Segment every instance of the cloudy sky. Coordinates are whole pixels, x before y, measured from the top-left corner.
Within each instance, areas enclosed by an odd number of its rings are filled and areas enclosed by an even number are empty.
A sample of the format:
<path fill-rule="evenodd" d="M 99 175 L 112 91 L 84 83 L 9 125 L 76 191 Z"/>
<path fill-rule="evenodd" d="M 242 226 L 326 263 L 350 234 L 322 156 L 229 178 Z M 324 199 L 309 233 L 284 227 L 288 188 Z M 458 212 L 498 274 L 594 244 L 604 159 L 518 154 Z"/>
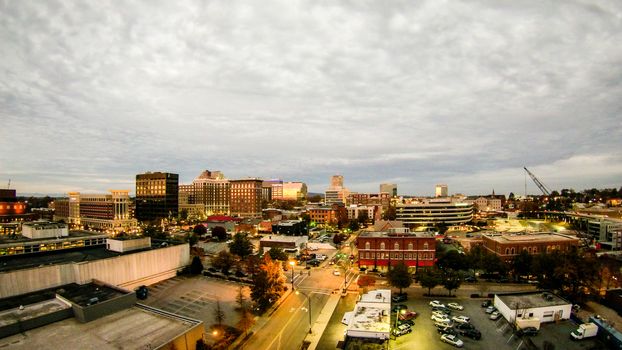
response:
<path fill-rule="evenodd" d="M 621 1 L 291 1 L 0 1 L 0 187 L 10 180 L 19 193 L 61 193 L 73 190 L 88 192 L 119 188 L 135 189 L 135 174 L 147 171 L 179 172 L 181 182 L 188 183 L 204 169 L 221 170 L 229 178 L 258 177 L 307 182 L 311 191 L 323 192 L 332 174 L 343 174 L 347 186 L 354 191 L 377 192 L 379 182 L 397 182 L 399 194 L 432 195 L 435 183 L 448 183 L 450 193 L 474 194 L 524 192 L 526 165 L 551 189 L 621 187 L 622 183 L 622 11 Z M 540 192 L 528 178 L 528 193 Z"/>

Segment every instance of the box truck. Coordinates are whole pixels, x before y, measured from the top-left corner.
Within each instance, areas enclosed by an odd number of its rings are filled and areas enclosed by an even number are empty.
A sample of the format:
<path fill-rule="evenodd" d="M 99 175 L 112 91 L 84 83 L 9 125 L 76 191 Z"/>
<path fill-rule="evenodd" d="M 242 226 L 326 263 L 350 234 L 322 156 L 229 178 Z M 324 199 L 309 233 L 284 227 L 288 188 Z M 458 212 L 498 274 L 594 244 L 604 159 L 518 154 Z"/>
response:
<path fill-rule="evenodd" d="M 592 323 L 587 323 L 585 324 L 581 324 L 575 331 L 571 332 L 571 338 L 575 340 L 578 340 L 592 337 L 596 336 L 598 331 L 598 327 L 596 324 Z"/>

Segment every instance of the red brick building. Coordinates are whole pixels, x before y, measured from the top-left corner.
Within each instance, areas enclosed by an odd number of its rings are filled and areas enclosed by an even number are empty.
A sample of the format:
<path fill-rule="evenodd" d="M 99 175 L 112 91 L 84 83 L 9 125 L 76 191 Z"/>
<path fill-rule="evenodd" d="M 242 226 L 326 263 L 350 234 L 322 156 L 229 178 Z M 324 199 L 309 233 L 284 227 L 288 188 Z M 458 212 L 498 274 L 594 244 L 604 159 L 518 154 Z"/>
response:
<path fill-rule="evenodd" d="M 261 204 L 262 196 L 262 185 L 263 181 L 258 179 L 246 179 L 242 180 L 230 180 L 230 207 L 231 215 L 248 218 L 261 218 L 262 212 Z"/>
<path fill-rule="evenodd" d="M 414 270 L 418 267 L 429 267 L 434 265 L 435 259 L 435 249 L 436 241 L 433 235 L 425 233 L 412 233 L 406 228 L 394 228 L 390 229 L 386 232 L 374 232 L 368 231 L 360 234 L 357 241 L 359 268 L 366 268 L 370 270 L 375 268 L 382 271 L 386 271 L 389 265 L 394 266 L 400 262 L 404 262 L 406 266 Z"/>
<path fill-rule="evenodd" d="M 573 247 L 579 247 L 579 239 L 574 237 L 557 233 L 534 233 L 530 234 L 482 234 L 483 247 L 488 251 L 498 256 L 505 261 L 510 261 L 523 250 L 527 251 L 530 254 L 548 253 L 557 250 L 564 252 L 569 250 Z"/>

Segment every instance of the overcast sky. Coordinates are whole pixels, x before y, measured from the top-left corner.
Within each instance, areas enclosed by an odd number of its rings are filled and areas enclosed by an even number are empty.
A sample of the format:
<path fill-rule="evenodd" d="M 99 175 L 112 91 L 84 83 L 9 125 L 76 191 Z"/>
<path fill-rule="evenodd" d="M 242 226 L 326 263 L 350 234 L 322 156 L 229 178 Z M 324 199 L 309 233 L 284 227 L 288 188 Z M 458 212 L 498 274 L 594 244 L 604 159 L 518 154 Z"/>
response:
<path fill-rule="evenodd" d="M 0 188 L 9 180 L 18 193 L 61 193 L 74 190 L 88 192 L 135 188 L 135 174 L 147 171 L 178 172 L 181 183 L 188 183 L 204 169 L 221 170 L 227 178 L 262 177 L 306 182 L 311 192 L 324 192 L 331 174 L 342 174 L 350 190 L 376 193 L 381 182 L 397 183 L 399 194 L 432 195 L 435 183 L 447 183 L 451 194 L 524 193 L 526 166 L 552 189 L 621 187 L 622 183 L 622 11 L 621 1 L 289 1 L 0 1 Z M 528 193 L 540 193 L 528 177 Z"/>

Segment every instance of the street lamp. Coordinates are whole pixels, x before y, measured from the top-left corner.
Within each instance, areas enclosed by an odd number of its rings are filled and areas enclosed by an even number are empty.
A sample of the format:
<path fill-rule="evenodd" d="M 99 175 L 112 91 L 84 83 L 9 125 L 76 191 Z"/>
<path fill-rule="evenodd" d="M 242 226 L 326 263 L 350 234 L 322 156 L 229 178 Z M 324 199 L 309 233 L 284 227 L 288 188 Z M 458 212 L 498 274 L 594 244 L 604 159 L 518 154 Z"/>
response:
<path fill-rule="evenodd" d="M 295 292 L 298 296 L 298 294 L 302 294 L 307 298 L 308 304 L 308 310 L 309 318 L 308 316 L 309 322 L 309 334 L 312 334 L 312 330 L 311 311 L 311 300 L 309 296 L 305 293 L 301 291 L 297 291 Z"/>
<path fill-rule="evenodd" d="M 405 310 L 403 309 L 396 309 L 396 315 L 395 328 L 393 329 L 398 329 L 399 314 L 405 314 Z M 395 339 L 397 339 L 397 336 L 395 336 Z"/>
<path fill-rule="evenodd" d="M 295 263 L 294 261 L 290 261 L 289 263 L 291 267 L 292 276 L 291 281 L 292 287 L 292 291 L 294 291 L 294 269 Z"/>

